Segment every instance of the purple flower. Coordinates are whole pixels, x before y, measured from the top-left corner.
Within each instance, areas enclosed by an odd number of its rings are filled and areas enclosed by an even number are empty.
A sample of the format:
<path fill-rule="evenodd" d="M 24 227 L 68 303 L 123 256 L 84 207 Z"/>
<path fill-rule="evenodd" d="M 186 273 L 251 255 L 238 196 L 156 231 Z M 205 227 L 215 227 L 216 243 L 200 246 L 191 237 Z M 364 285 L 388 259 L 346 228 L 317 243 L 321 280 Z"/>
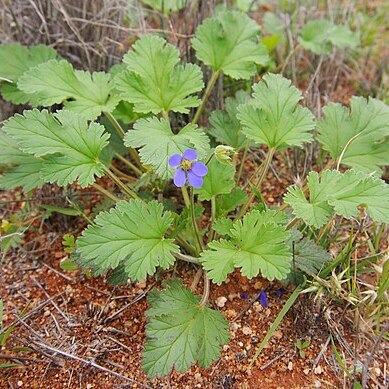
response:
<path fill-rule="evenodd" d="M 242 299 L 248 299 L 249 297 L 250 296 L 246 293 L 242 293 L 241 296 Z"/>
<path fill-rule="evenodd" d="M 208 168 L 204 163 L 197 161 L 198 156 L 196 151 L 192 149 L 186 149 L 183 154 L 184 155 L 176 154 L 172 155 L 169 159 L 168 162 L 170 166 L 177 169 L 174 175 L 174 184 L 178 187 L 182 187 L 186 184 L 187 180 L 193 188 L 200 188 L 203 184 L 203 178 L 208 172 Z"/>
<path fill-rule="evenodd" d="M 277 289 L 276 288 L 275 293 L 277 296 L 277 297 L 281 298 L 283 293 L 282 294 L 282 290 L 281 289 Z"/>
<path fill-rule="evenodd" d="M 268 306 L 268 303 L 266 291 L 261 291 L 258 299 L 261 305 L 265 308 L 269 307 Z"/>

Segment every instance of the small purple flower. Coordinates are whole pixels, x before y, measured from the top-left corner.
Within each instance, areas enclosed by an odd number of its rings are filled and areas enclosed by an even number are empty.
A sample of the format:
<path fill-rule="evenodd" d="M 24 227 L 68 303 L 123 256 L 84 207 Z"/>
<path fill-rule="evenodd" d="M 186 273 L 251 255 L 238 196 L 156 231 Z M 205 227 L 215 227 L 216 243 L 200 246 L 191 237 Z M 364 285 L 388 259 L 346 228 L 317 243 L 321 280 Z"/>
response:
<path fill-rule="evenodd" d="M 281 298 L 283 293 L 281 289 L 277 289 L 276 288 L 275 293 L 278 298 Z"/>
<path fill-rule="evenodd" d="M 268 303 L 266 291 L 261 291 L 258 299 L 261 305 L 265 308 L 269 307 L 268 306 Z"/>
<path fill-rule="evenodd" d="M 206 165 L 202 162 L 196 161 L 198 157 L 197 152 L 192 149 L 186 149 L 183 154 L 184 155 L 176 154 L 172 155 L 169 159 L 168 162 L 170 166 L 177 169 L 174 175 L 174 184 L 178 187 L 182 187 L 186 184 L 187 180 L 193 188 L 201 188 L 203 184 L 203 177 L 208 173 L 208 169 Z"/>
<path fill-rule="evenodd" d="M 249 297 L 250 296 L 246 293 L 242 293 L 241 296 L 242 299 L 248 299 Z"/>

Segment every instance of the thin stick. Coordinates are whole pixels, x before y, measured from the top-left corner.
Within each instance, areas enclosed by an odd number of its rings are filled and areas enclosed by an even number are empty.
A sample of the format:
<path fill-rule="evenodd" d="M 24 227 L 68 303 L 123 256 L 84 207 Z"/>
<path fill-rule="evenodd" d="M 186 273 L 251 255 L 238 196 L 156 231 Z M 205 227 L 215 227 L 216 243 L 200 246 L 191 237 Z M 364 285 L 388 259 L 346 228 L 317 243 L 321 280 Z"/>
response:
<path fill-rule="evenodd" d="M 32 341 L 37 345 L 46 349 L 52 352 L 63 356 L 83 363 L 89 366 L 105 372 L 113 375 L 133 384 L 139 385 L 141 387 L 150 389 L 152 388 L 148 386 L 134 380 L 121 374 L 97 364 L 95 362 L 84 359 L 53 347 L 52 347 L 40 342 Z"/>

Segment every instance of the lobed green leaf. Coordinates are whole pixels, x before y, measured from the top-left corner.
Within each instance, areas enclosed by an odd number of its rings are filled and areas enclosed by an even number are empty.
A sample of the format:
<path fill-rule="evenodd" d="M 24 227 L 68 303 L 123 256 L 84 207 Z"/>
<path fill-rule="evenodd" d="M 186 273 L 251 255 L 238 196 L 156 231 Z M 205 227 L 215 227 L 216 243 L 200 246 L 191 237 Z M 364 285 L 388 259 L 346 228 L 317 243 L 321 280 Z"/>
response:
<path fill-rule="evenodd" d="M 159 37 L 151 35 L 143 35 L 133 46 L 131 50 L 122 58 L 128 70 L 120 72 L 115 76 L 115 83 L 122 99 L 134 104 L 134 112 L 159 114 L 157 113 L 171 111 L 183 113 L 189 113 L 189 108 L 199 106 L 200 100 L 194 94 L 204 87 L 201 70 L 197 65 L 192 64 L 178 65 L 179 59 L 179 52 L 175 47 Z"/>
<path fill-rule="evenodd" d="M 315 171 L 309 174 L 307 179 L 309 192 L 310 192 L 309 199 L 306 199 L 305 195 L 301 188 L 294 186 L 288 189 L 288 192 L 285 197 L 285 202 L 293 208 L 293 212 L 295 216 L 304 220 L 304 222 L 318 228 L 324 225 L 334 213 L 347 218 L 358 217 L 359 213 L 358 207 L 364 207 L 368 215 L 374 220 L 380 222 L 389 223 L 389 186 L 383 181 L 376 177 L 364 174 L 356 171 L 350 170 L 344 173 L 333 170 L 323 170 L 320 176 Z"/>
<path fill-rule="evenodd" d="M 153 290 L 149 295 L 148 301 L 151 306 L 147 312 L 148 322 L 146 329 L 147 340 L 143 354 L 142 367 L 150 377 L 166 375 L 174 368 L 179 372 L 183 372 L 196 362 L 203 368 L 209 367 L 212 362 L 218 358 L 221 346 L 228 341 L 229 335 L 227 330 L 228 323 L 220 312 L 199 305 L 200 298 L 184 287 L 180 281 L 174 281 L 169 284 L 169 288 L 162 291 Z"/>
<path fill-rule="evenodd" d="M 95 224 L 85 229 L 77 242 L 77 251 L 80 255 L 82 267 L 92 268 L 96 274 L 100 274 L 123 265 L 126 272 L 132 280 L 142 280 L 155 273 L 157 266 L 167 269 L 176 261 L 171 253 L 180 251 L 178 246 L 174 244 L 172 239 L 164 238 L 173 221 L 172 213 L 164 211 L 162 204 L 154 200 L 148 203 L 139 200 L 121 201 L 108 212 L 101 212 L 95 219 Z"/>
<path fill-rule="evenodd" d="M 269 60 L 266 48 L 258 41 L 259 31 L 259 26 L 251 19 L 243 13 L 234 11 L 221 11 L 215 17 L 206 19 L 197 29 L 195 37 L 192 41 L 192 47 L 195 49 L 197 58 L 207 65 L 211 66 L 215 72 L 221 71 L 227 75 L 235 79 L 248 79 L 256 73 L 256 65 L 266 65 Z"/>
<path fill-rule="evenodd" d="M 19 79 L 18 84 L 18 88 L 30 96 L 38 105 L 47 107 L 56 104 L 64 103 L 66 109 L 81 114 L 87 118 L 92 120 L 97 118 L 103 111 L 112 112 L 120 100 L 118 96 L 110 94 L 113 90 L 113 85 L 111 81 L 111 75 L 101 72 L 96 72 L 92 73 L 84 71 L 74 70 L 72 65 L 65 60 L 58 60 L 54 59 L 41 64 L 25 72 Z"/>
<path fill-rule="evenodd" d="M 209 249 L 205 251 L 201 254 L 203 267 L 208 271 L 208 275 L 215 283 L 220 284 L 225 280 L 228 274 L 232 272 L 235 267 L 240 267 L 243 275 L 252 278 L 261 273 L 263 277 L 268 278 L 269 280 L 285 278 L 290 270 L 291 260 L 291 253 L 289 248 L 285 242 L 288 240 L 289 234 L 283 226 L 278 225 L 271 220 L 271 215 L 266 212 L 262 213 L 258 211 L 252 211 L 247 214 L 243 220 L 235 222 L 229 234 L 232 240 L 223 239 L 209 243 Z"/>
<path fill-rule="evenodd" d="M 265 144 L 269 147 L 279 149 L 288 146 L 301 146 L 302 143 L 312 141 L 312 136 L 311 132 L 314 128 L 314 117 L 308 108 L 304 108 L 298 104 L 302 97 L 301 93 L 295 87 L 291 85 L 291 81 L 279 75 L 269 73 L 264 76 L 262 81 L 253 86 L 253 98 L 246 103 L 239 106 L 237 116 L 243 127 L 243 133 L 250 139 L 259 144 Z"/>
<path fill-rule="evenodd" d="M 389 139 L 387 139 L 389 132 L 389 107 L 382 102 L 372 98 L 367 99 L 354 96 L 351 100 L 351 110 L 338 104 L 332 103 L 323 108 L 324 118 L 318 121 L 318 125 L 319 133 L 317 138 L 325 150 L 329 152 L 334 160 L 339 160 L 341 156 L 341 163 L 350 167 L 368 172 L 376 172 L 381 173 L 380 166 L 384 166 L 389 164 Z"/>
<path fill-rule="evenodd" d="M 23 115 L 17 114 L 4 123 L 3 131 L 14 141 L 21 152 L 38 157 L 43 157 L 41 169 L 38 174 L 43 182 L 57 183 L 60 187 L 77 181 L 83 188 L 95 182 L 95 176 L 100 177 L 104 174 L 104 165 L 99 159 L 100 154 L 108 143 L 109 136 L 101 125 L 94 123 L 89 124 L 84 117 L 68 111 L 60 111 L 55 114 L 50 114 L 47 110 L 40 111 L 36 109 L 28 111 L 24 111 Z M 25 163 L 21 161 L 22 171 L 27 173 Z"/>

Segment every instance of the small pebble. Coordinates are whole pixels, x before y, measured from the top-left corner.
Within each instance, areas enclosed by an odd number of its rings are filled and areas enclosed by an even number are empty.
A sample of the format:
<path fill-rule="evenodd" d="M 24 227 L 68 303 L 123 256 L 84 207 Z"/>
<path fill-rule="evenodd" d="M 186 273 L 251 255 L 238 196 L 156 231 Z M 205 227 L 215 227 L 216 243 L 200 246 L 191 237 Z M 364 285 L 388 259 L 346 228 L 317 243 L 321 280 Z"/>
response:
<path fill-rule="evenodd" d="M 284 336 L 283 335 L 282 331 L 278 330 L 276 330 L 275 332 L 274 330 L 273 336 L 277 339 L 279 340 L 280 339 Z"/>
<path fill-rule="evenodd" d="M 324 370 L 323 369 L 319 364 L 314 370 L 314 373 L 318 375 L 322 374 Z"/>
<path fill-rule="evenodd" d="M 201 380 L 202 382 L 202 378 L 200 373 L 195 373 L 194 378 L 195 376 L 196 381 L 200 382 Z"/>
<path fill-rule="evenodd" d="M 17 384 L 18 387 L 20 387 L 24 384 L 23 383 L 22 381 L 18 381 Z"/>
<path fill-rule="evenodd" d="M 262 282 L 259 282 L 259 281 L 254 284 L 254 289 L 258 290 L 262 289 Z"/>
<path fill-rule="evenodd" d="M 307 375 L 310 373 L 310 369 L 308 368 L 307 368 L 303 370 L 304 374 Z"/>
<path fill-rule="evenodd" d="M 142 281 L 137 282 L 135 286 L 139 289 L 145 289 L 146 287 L 146 280 L 142 280 Z"/>
<path fill-rule="evenodd" d="M 262 305 L 258 302 L 254 302 L 253 307 L 256 312 L 258 312 L 258 313 L 263 311 L 263 309 Z"/>
<path fill-rule="evenodd" d="M 293 369 L 293 363 L 291 361 L 288 363 L 288 367 L 287 367 L 289 371 L 292 371 Z"/>
<path fill-rule="evenodd" d="M 229 309 L 225 311 L 226 317 L 229 319 L 231 319 L 235 317 L 236 315 L 236 311 L 232 309 Z"/>
<path fill-rule="evenodd" d="M 226 302 L 227 302 L 227 298 L 225 296 L 221 296 L 216 299 L 216 304 L 219 308 L 223 308 L 224 307 Z"/>
<path fill-rule="evenodd" d="M 253 332 L 251 328 L 247 326 L 244 326 L 242 329 L 243 334 L 246 335 L 251 335 Z"/>

